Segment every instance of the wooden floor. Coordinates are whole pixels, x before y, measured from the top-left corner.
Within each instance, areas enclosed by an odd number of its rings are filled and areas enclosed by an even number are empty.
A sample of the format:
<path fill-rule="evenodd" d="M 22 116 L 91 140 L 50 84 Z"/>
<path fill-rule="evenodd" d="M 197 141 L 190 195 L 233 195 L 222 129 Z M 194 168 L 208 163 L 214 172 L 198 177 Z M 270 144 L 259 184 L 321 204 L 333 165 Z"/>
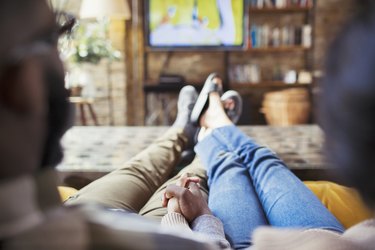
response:
<path fill-rule="evenodd" d="M 81 186 L 92 180 L 97 178 L 121 166 L 132 157 L 152 143 L 155 139 L 166 131 L 169 127 L 74 127 L 66 133 L 62 141 L 65 152 L 65 156 L 63 161 L 58 167 L 61 184 L 68 184 L 82 182 L 73 186 Z M 323 138 L 321 130 L 316 125 L 302 125 L 304 126 L 282 127 L 258 126 L 240 126 L 241 130 L 261 145 L 267 146 L 277 154 L 287 165 L 292 170 L 302 179 L 326 179 L 327 170 L 330 166 L 324 158 L 322 151 Z"/>

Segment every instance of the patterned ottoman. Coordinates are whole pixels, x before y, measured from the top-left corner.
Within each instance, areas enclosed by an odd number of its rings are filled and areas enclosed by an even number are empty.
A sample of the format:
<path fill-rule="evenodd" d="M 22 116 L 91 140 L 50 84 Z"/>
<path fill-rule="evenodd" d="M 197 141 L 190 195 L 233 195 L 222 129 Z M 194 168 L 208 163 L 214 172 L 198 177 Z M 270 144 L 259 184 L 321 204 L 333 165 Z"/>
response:
<path fill-rule="evenodd" d="M 74 127 L 67 132 L 62 141 L 65 152 L 65 156 L 63 161 L 57 168 L 59 172 L 61 184 L 71 184 L 72 180 L 76 182 L 80 178 L 85 180 L 77 186 L 85 185 L 88 182 L 105 174 L 119 167 L 133 156 L 149 145 L 160 135 L 166 131 L 169 127 Z M 322 153 L 323 135 L 318 126 L 312 125 L 303 125 L 301 126 L 283 127 L 261 126 L 240 126 L 240 129 L 260 144 L 268 147 L 272 150 L 277 153 L 280 158 L 284 160 L 288 167 L 293 171 L 302 179 L 328 179 L 327 173 L 329 166 Z"/>

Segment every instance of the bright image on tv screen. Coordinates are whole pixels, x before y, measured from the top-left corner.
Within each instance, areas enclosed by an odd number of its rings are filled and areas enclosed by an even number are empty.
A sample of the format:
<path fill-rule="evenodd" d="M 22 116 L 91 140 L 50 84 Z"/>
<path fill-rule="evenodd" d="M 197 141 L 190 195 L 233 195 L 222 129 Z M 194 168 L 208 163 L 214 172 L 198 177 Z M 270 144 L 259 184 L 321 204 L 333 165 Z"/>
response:
<path fill-rule="evenodd" d="M 173 46 L 177 47 L 198 46 L 242 46 L 244 42 L 244 0 L 149 0 L 149 45 L 158 47 Z"/>

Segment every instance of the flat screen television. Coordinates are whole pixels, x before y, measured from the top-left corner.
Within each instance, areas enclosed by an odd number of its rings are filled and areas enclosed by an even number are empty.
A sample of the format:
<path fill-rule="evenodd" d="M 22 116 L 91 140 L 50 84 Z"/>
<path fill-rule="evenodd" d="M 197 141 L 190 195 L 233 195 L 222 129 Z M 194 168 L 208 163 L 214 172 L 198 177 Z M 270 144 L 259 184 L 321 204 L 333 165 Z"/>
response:
<path fill-rule="evenodd" d="M 167 50 L 176 49 L 240 49 L 244 47 L 246 43 L 246 37 L 247 23 L 246 0 L 146 0 L 145 13 L 146 18 L 145 22 L 147 38 L 147 46 L 152 49 L 163 49 Z"/>

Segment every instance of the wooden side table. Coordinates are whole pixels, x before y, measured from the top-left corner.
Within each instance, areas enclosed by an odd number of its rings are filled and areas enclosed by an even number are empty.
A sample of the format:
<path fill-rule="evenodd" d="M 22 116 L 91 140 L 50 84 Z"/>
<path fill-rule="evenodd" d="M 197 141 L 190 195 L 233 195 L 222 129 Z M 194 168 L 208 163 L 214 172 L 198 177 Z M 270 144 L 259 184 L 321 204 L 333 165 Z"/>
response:
<path fill-rule="evenodd" d="M 84 97 L 69 97 L 69 101 L 72 103 L 74 103 L 79 110 L 80 113 L 81 123 L 84 126 L 88 125 L 87 124 L 87 122 L 85 110 L 85 106 L 87 106 L 88 109 L 90 114 L 95 126 L 98 126 L 99 124 L 97 120 L 97 117 L 92 105 L 93 104 L 95 100 L 94 98 Z"/>

